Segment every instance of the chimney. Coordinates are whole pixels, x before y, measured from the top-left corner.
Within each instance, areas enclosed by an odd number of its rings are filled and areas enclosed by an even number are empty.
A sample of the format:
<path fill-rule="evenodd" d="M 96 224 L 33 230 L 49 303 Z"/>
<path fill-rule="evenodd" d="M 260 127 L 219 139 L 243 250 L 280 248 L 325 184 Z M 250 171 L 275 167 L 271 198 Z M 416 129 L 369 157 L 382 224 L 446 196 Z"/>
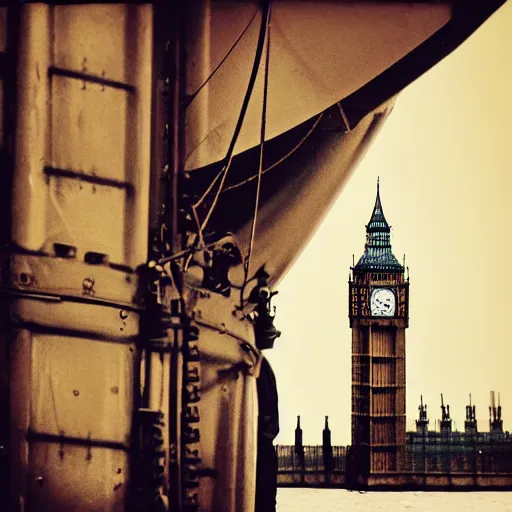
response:
<path fill-rule="evenodd" d="M 491 390 L 490 394 L 491 402 L 489 409 L 490 416 L 489 421 L 489 430 L 491 434 L 500 436 L 499 435 L 503 434 L 503 422 L 501 418 L 501 413 L 500 396 L 498 392 L 498 407 L 496 407 L 495 400 L 495 392 Z"/>
<path fill-rule="evenodd" d="M 303 455 L 304 452 L 303 447 L 303 433 L 300 424 L 300 416 L 301 415 L 297 416 L 297 425 L 295 431 L 295 453 L 299 455 Z"/>
<path fill-rule="evenodd" d="M 419 413 L 418 419 L 416 421 L 416 432 L 421 435 L 426 436 L 428 432 L 428 427 L 429 421 L 427 415 L 427 404 L 424 405 L 422 395 L 420 395 L 420 406 L 418 407 Z"/>
<path fill-rule="evenodd" d="M 469 398 L 470 402 L 468 406 L 466 406 L 466 414 L 465 429 L 465 433 L 471 435 L 476 435 L 478 431 L 477 426 L 476 412 L 476 408 L 471 402 L 471 394 L 469 394 Z"/>
<path fill-rule="evenodd" d="M 323 451 L 324 468 L 327 473 L 332 471 L 332 455 L 331 432 L 328 423 L 328 416 L 325 416 L 325 424 L 322 437 L 323 439 L 322 445 Z"/>
<path fill-rule="evenodd" d="M 445 406 L 444 403 L 443 396 L 441 393 L 441 404 L 442 418 L 440 422 L 440 431 L 442 435 L 449 435 L 452 431 L 452 421 L 450 416 L 449 405 Z"/>

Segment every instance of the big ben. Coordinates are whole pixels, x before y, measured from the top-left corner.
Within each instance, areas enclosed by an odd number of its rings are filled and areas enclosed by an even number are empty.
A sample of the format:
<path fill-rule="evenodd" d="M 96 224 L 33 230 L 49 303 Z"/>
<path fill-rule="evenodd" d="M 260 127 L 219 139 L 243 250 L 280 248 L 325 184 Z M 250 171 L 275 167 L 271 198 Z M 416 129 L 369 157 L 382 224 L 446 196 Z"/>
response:
<path fill-rule="evenodd" d="M 352 470 L 359 483 L 366 483 L 371 475 L 400 471 L 402 448 L 405 444 L 405 330 L 408 326 L 408 301 L 409 279 L 405 277 L 405 269 L 392 253 L 390 229 L 383 212 L 378 182 L 377 195 L 371 218 L 366 228 L 366 243 L 364 253 L 351 270 L 349 281 L 349 316 L 352 333 Z"/>

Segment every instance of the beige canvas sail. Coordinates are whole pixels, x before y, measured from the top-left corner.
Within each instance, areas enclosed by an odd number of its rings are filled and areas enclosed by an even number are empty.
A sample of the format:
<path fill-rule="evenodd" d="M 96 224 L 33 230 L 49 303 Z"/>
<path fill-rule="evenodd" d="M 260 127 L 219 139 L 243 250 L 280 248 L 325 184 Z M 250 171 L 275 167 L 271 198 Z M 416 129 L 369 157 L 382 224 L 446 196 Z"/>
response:
<path fill-rule="evenodd" d="M 7 459 L 11 510 L 99 510 L 122 511 L 134 508 L 140 455 L 138 413 L 162 413 L 162 480 L 154 489 L 163 502 L 196 503 L 194 511 L 253 511 L 255 499 L 257 405 L 256 384 L 261 358 L 246 297 L 240 291 L 240 268 L 231 269 L 228 295 L 207 287 L 203 278 L 209 267 L 199 253 L 163 286 L 184 303 L 181 320 L 197 329 L 197 374 L 184 375 L 184 325 L 169 326 L 160 352 L 150 346 L 142 319 L 151 318 L 142 299 L 153 283 L 146 279 L 150 225 L 163 207 L 150 194 L 150 185 L 168 172 L 155 164 L 158 129 L 172 123 L 156 98 L 163 87 L 155 63 L 156 23 L 161 4 L 12 4 L 0 6 L 0 117 L 2 217 L 1 238 L 7 248 L 2 269 L 2 314 L 8 319 L 0 334 L 3 393 L 9 433 Z M 224 189 L 213 189 L 198 210 L 203 222 L 212 211 L 204 237 L 213 244 L 228 237 L 244 257 L 252 243 L 251 273 L 264 266 L 272 286 L 280 280 L 308 241 L 392 107 L 396 93 L 463 41 L 501 2 L 470 2 L 465 10 L 456 2 L 274 1 L 268 25 L 258 2 L 204 1 L 184 6 L 185 55 L 182 130 L 184 136 L 183 177 L 188 176 L 190 190 L 183 184 L 174 200 L 184 204 L 187 193 L 196 199 L 209 187 L 233 142 L 231 173 Z M 269 160 L 261 175 L 261 202 L 255 199 L 261 142 Z M 263 92 L 267 95 L 266 134 L 261 136 Z M 182 426 L 181 413 L 198 423 L 191 431 Z M 249 75 L 256 64 L 257 75 L 249 92 Z M 249 100 L 243 120 L 239 116 L 245 96 Z M 180 352 L 173 367 L 170 353 L 174 347 Z M 184 247 L 193 232 L 179 234 Z M 190 459 L 199 461 L 194 468 L 183 469 Z M 242 124 L 234 142 L 233 135 L 239 119 Z M 258 216 L 253 237 L 253 212 Z"/>

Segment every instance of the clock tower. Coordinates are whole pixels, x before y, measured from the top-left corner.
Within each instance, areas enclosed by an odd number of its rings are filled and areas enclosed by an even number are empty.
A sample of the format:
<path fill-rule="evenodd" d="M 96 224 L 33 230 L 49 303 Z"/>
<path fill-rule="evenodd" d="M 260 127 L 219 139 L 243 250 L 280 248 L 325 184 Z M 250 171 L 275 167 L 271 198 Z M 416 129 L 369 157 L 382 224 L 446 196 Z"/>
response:
<path fill-rule="evenodd" d="M 366 483 L 371 474 L 401 471 L 401 449 L 405 444 L 405 330 L 408 326 L 408 302 L 409 280 L 405 278 L 404 269 L 392 253 L 390 237 L 390 227 L 385 218 L 380 198 L 379 183 L 377 183 L 377 195 L 370 221 L 366 227 L 366 243 L 364 253 L 351 271 L 349 282 L 349 317 L 352 330 L 352 440 L 351 473 L 358 483 Z"/>

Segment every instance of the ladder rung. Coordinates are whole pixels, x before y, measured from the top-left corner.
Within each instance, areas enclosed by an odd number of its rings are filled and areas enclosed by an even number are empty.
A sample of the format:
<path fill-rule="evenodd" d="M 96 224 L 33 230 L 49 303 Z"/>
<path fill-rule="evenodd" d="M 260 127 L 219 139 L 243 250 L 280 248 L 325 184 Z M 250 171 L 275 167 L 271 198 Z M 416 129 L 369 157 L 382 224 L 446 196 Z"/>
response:
<path fill-rule="evenodd" d="M 104 177 L 88 174 L 81 171 L 77 171 L 69 169 L 63 169 L 47 166 L 44 169 L 45 174 L 52 176 L 61 177 L 80 180 L 86 182 L 98 185 L 128 190 L 132 191 L 133 187 L 130 183 Z"/>
<path fill-rule="evenodd" d="M 55 76 L 61 76 L 86 82 L 99 84 L 108 87 L 123 90 L 129 92 L 135 92 L 135 87 L 126 83 L 108 79 L 104 77 L 71 70 L 52 66 L 48 70 L 49 77 Z"/>

